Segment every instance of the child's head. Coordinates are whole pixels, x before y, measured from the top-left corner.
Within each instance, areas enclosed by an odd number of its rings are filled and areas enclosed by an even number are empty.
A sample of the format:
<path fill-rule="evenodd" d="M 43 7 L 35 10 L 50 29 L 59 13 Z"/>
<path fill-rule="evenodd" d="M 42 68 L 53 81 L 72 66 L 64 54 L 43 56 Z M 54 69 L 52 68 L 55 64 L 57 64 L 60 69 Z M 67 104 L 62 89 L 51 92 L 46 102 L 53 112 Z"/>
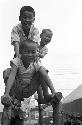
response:
<path fill-rule="evenodd" d="M 27 40 L 21 43 L 20 45 L 20 49 L 19 49 L 21 56 L 21 58 L 24 62 L 29 63 L 34 62 L 35 61 L 37 57 L 37 53 L 38 47 L 36 43 L 34 41 L 27 39 Z"/>
<path fill-rule="evenodd" d="M 53 35 L 52 31 L 49 29 L 43 29 L 41 35 L 40 33 L 41 40 L 41 44 L 46 45 L 50 42 Z"/>
<path fill-rule="evenodd" d="M 20 14 L 19 19 L 21 22 L 22 26 L 24 26 L 30 28 L 30 27 L 34 21 L 35 19 L 35 13 L 34 9 L 30 6 L 23 6 L 20 11 Z"/>

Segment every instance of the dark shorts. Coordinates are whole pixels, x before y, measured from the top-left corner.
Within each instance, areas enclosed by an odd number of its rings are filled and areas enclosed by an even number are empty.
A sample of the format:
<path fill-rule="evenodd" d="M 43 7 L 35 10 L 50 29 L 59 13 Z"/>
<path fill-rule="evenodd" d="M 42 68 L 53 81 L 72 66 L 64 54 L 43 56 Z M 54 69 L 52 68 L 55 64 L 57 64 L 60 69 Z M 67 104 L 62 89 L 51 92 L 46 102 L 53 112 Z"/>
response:
<path fill-rule="evenodd" d="M 38 72 L 34 74 L 32 79 L 30 83 L 31 84 L 26 84 L 26 86 L 24 87 L 21 86 L 21 83 L 17 77 L 15 81 L 15 82 L 11 90 L 11 94 L 14 96 L 15 96 L 16 99 L 21 100 L 24 98 L 28 98 L 34 94 L 37 90 L 40 85 L 40 73 Z"/>

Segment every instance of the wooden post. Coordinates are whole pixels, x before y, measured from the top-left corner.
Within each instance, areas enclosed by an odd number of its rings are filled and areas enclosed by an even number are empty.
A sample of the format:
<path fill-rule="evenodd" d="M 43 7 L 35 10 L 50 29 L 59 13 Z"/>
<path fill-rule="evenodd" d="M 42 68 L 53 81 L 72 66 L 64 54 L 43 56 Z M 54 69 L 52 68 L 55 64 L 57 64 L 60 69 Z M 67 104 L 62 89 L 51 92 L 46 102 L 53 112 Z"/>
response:
<path fill-rule="evenodd" d="M 60 108 L 61 102 L 60 101 L 62 98 L 62 93 L 61 92 L 57 92 L 51 101 L 52 102 L 53 112 L 53 125 L 61 125 L 61 119 L 60 112 Z"/>
<path fill-rule="evenodd" d="M 52 104 L 53 108 L 53 125 L 60 125 L 60 120 L 59 107 L 60 103 L 54 103 Z"/>
<path fill-rule="evenodd" d="M 42 105 L 38 103 L 38 107 L 39 115 L 39 125 L 43 125 L 43 110 L 41 106 Z"/>
<path fill-rule="evenodd" d="M 60 111 L 59 113 L 60 109 L 60 101 L 62 98 L 62 93 L 61 92 L 57 92 L 53 98 L 52 98 L 51 102 L 53 109 L 53 125 L 61 125 L 61 120 Z M 43 110 L 41 106 L 42 105 L 38 103 L 39 113 L 39 125 L 43 125 Z"/>
<path fill-rule="evenodd" d="M 29 125 L 31 125 L 31 115 L 30 108 L 30 104 L 28 108 L 29 120 Z"/>

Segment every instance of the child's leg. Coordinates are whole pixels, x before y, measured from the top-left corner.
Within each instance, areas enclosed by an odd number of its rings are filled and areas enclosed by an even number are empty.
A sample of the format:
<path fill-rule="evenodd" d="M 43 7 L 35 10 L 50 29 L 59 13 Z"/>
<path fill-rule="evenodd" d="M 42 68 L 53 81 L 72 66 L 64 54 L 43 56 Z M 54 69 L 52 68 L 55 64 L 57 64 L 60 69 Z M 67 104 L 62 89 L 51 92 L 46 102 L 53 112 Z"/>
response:
<path fill-rule="evenodd" d="M 41 85 L 41 89 L 42 87 L 41 91 L 43 92 L 44 102 L 47 103 L 52 99 L 52 94 L 49 94 L 48 90 L 48 86 L 46 84 L 44 80 L 42 80 Z"/>
<path fill-rule="evenodd" d="M 45 82 L 47 87 L 48 86 L 50 89 L 52 94 L 54 95 L 56 93 L 52 82 L 49 76 L 48 75 L 48 74 L 45 69 L 44 67 L 41 67 L 39 71 L 40 73 L 41 79 L 40 77 L 41 81 L 43 79 Z M 41 84 L 42 84 L 42 83 L 41 82 Z"/>
<path fill-rule="evenodd" d="M 37 91 L 38 96 L 37 100 L 39 104 L 45 104 L 46 102 L 43 95 L 43 91 L 41 85 L 40 85 Z"/>
<path fill-rule="evenodd" d="M 43 102 L 47 103 L 53 101 L 59 102 L 62 98 L 62 93 L 60 92 L 55 92 L 54 96 L 53 94 L 49 94 L 48 89 L 48 87 L 45 81 L 43 80 L 45 79 L 40 79 L 42 89 L 44 98 L 45 101 Z"/>
<path fill-rule="evenodd" d="M 11 72 L 11 68 L 7 68 L 7 69 L 3 71 L 3 77 L 5 85 L 5 92 L 3 96 L 1 96 L 1 103 L 6 106 L 10 106 L 11 105 L 12 97 L 11 99 L 11 94 L 10 93 L 11 93 L 11 89 L 14 90 L 11 88 L 10 87 L 10 91 L 8 94 L 6 91 L 7 84 L 8 86 L 7 82 L 9 78 L 9 76 Z M 13 84 L 14 84 L 14 83 L 13 82 Z"/>
<path fill-rule="evenodd" d="M 48 87 L 44 80 L 43 78 L 42 80 L 41 76 L 39 80 L 41 85 L 40 86 L 37 91 L 38 95 L 38 101 L 37 99 L 38 103 L 43 104 L 45 104 L 49 102 L 52 98 L 52 94 L 49 94 L 48 89 Z M 45 69 L 45 70 L 48 75 L 48 70 Z"/>

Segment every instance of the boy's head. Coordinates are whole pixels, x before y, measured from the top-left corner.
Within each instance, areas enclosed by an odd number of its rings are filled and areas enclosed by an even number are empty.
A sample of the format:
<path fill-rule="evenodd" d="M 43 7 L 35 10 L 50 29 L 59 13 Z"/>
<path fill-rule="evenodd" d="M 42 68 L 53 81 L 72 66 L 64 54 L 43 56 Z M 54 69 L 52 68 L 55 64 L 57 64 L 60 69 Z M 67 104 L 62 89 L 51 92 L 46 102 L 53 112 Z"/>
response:
<path fill-rule="evenodd" d="M 53 35 L 52 31 L 49 29 L 43 29 L 41 35 L 40 33 L 41 40 L 41 44 L 46 45 L 50 42 Z"/>
<path fill-rule="evenodd" d="M 34 42 L 34 41 L 27 39 L 27 40 L 21 43 L 20 45 L 20 49 L 19 50 L 21 55 L 21 59 L 26 62 L 29 63 L 34 62 L 35 61 L 37 57 L 37 53 L 38 47 L 37 43 Z"/>
<path fill-rule="evenodd" d="M 30 6 L 23 6 L 20 11 L 20 14 L 19 19 L 21 22 L 22 26 L 29 28 L 30 28 L 30 27 L 34 21 L 35 19 L 35 13 L 34 9 Z"/>

